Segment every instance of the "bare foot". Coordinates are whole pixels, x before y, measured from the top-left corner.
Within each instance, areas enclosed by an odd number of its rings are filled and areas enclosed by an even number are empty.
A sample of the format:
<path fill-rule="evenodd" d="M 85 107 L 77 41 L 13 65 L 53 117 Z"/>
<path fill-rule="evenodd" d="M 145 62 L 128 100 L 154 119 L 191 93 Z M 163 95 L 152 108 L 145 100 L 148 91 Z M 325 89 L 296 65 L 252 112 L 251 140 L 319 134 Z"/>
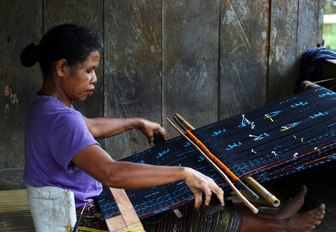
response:
<path fill-rule="evenodd" d="M 317 225 L 321 224 L 321 222 L 325 214 L 325 206 L 326 205 L 322 204 L 320 206 L 314 209 L 301 214 L 298 214 L 289 218 L 287 221 L 286 226 L 286 231 L 293 232 L 308 232 L 314 230 Z"/>
<path fill-rule="evenodd" d="M 304 203 L 304 199 L 307 191 L 307 187 L 304 185 L 303 185 L 300 191 L 292 198 L 288 201 L 288 203 L 275 214 L 261 214 L 259 215 L 266 218 L 277 219 L 287 219 L 297 214 L 297 213 Z"/>
<path fill-rule="evenodd" d="M 297 213 L 304 203 L 304 199 L 307 192 L 307 187 L 304 185 L 303 185 L 300 191 L 292 198 L 291 198 L 285 206 L 279 210 L 279 211 L 275 216 L 276 219 L 282 219 L 289 218 L 297 214 Z"/>
<path fill-rule="evenodd" d="M 240 231 L 243 232 L 261 232 L 265 231 L 280 232 L 309 232 L 313 230 L 316 226 L 320 224 L 325 214 L 325 205 L 321 204 L 320 206 L 312 210 L 302 213 L 291 216 L 285 219 L 278 219 L 261 217 L 251 213 L 250 211 L 244 211 L 242 223 Z"/>

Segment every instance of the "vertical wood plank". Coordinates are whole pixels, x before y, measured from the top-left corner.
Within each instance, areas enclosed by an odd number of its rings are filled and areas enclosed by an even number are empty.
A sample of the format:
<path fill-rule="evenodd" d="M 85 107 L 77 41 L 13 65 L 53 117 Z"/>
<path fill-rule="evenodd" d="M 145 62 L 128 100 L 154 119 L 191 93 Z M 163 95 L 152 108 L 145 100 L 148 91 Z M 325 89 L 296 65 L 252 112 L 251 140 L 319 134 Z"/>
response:
<path fill-rule="evenodd" d="M 296 80 L 297 72 L 295 65 L 298 65 L 297 60 L 297 39 L 298 17 L 298 0 L 285 0 L 281 1 L 272 1 L 271 10 L 271 21 L 270 44 L 268 89 L 267 100 L 271 101 L 285 97 L 293 94 Z"/>
<path fill-rule="evenodd" d="M 141 116 L 166 125 L 164 118 L 177 112 L 181 114 L 196 127 L 260 106 L 265 102 L 265 92 L 267 88 L 267 102 L 293 94 L 301 54 L 308 48 L 316 45 L 322 38 L 323 1 L 295 0 L 272 1 L 268 0 L 248 1 L 228 0 L 162 1 L 146 0 L 142 1 L 92 0 L 75 1 L 31 0 L 21 1 L 1 0 L 0 5 L 0 20 L 3 24 L 0 28 L 0 82 L 3 93 L 0 99 L 0 180 L 0 189 L 15 188 L 22 185 L 21 179 L 23 162 L 24 120 L 26 109 L 39 88 L 42 80 L 38 65 L 32 68 L 25 68 L 20 64 L 19 57 L 23 48 L 31 42 L 38 43 L 45 31 L 61 23 L 76 23 L 95 29 L 105 40 L 105 52 L 100 67 L 97 71 L 98 79 L 97 91 L 94 96 L 84 103 L 74 105 L 88 117 L 102 115 L 116 117 L 128 117 Z M 117 159 L 130 155 L 139 150 L 147 148 L 147 142 L 141 133 L 134 130 L 108 140 L 107 150 L 115 154 Z M 6 84 L 11 84 L 13 93 L 18 94 L 19 104 L 12 104 L 4 90 Z M 168 126 L 171 137 L 176 135 L 174 130 Z"/>
<path fill-rule="evenodd" d="M 106 103 L 105 108 L 105 115 L 111 117 L 143 117 L 157 122 L 161 122 L 161 27 L 161 2 L 156 0 L 140 1 L 116 1 L 105 1 L 105 99 Z M 110 139 L 106 140 L 106 149 L 117 159 L 133 154 L 137 151 L 142 150 L 148 147 L 147 139 L 137 130 L 132 130 Z"/>
<path fill-rule="evenodd" d="M 324 41 L 323 40 L 323 26 L 324 10 L 324 0 L 320 0 L 319 2 L 318 0 L 318 10 L 317 8 L 318 16 L 318 26 L 317 24 L 318 29 L 317 36 L 318 44 L 323 45 Z"/>
<path fill-rule="evenodd" d="M 224 0 L 222 4 L 221 34 L 220 61 L 220 118 L 226 118 L 233 115 L 259 107 L 265 103 L 265 95 L 267 72 L 268 51 L 269 39 L 269 0 L 254 1 L 244 0 Z"/>
<path fill-rule="evenodd" d="M 322 32 L 323 21 L 321 17 L 322 12 L 320 12 L 322 5 L 322 1 L 299 0 L 298 11 L 298 17 L 297 40 L 296 44 L 297 48 L 296 61 L 294 69 L 295 73 L 293 77 L 298 85 L 297 79 L 299 74 L 301 64 L 301 60 L 303 53 L 307 51 L 309 48 L 313 48 L 318 46 L 318 44 L 322 44 L 322 36 L 321 32 Z"/>
<path fill-rule="evenodd" d="M 218 104 L 218 53 L 219 35 L 218 31 L 219 19 L 219 1 L 196 0 L 194 1 L 163 1 L 163 70 L 164 89 L 163 98 L 163 115 L 171 118 L 176 111 L 196 127 L 210 123 L 217 120 Z M 177 134 L 172 127 L 167 126 L 169 132 L 172 137 Z"/>
<path fill-rule="evenodd" d="M 0 20 L 1 24 L 0 31 L 0 81 L 1 85 L 0 106 L 0 131 L 0 189 L 10 189 L 22 187 L 24 186 L 22 179 L 22 170 L 24 163 L 24 129 L 25 113 L 27 108 L 39 87 L 41 82 L 38 64 L 30 68 L 23 67 L 20 61 L 20 55 L 23 49 L 32 42 L 37 43 L 42 33 L 42 8 L 40 0 L 15 1 L 3 0 L 0 3 Z M 7 92 L 8 88 L 9 84 L 11 87 L 11 92 Z M 18 101 L 14 100 L 16 94 Z"/>
<path fill-rule="evenodd" d="M 322 30 L 321 26 L 322 26 L 320 19 L 320 11 L 321 1 L 299 0 L 298 13 L 297 45 L 297 49 L 298 61 L 305 51 L 310 48 L 317 47 L 317 43 L 321 43 L 321 37 L 320 31 Z"/>
<path fill-rule="evenodd" d="M 64 23 L 72 23 L 84 26 L 94 30 L 103 38 L 104 21 L 103 16 L 104 8 L 103 0 L 76 0 L 72 1 L 62 0 L 57 1 L 49 0 L 44 0 L 44 30 L 46 31 L 57 25 Z M 100 65 L 96 72 L 98 80 L 96 87 L 94 96 L 87 99 L 84 103 L 74 102 L 75 108 L 82 112 L 86 117 L 103 116 L 104 112 L 104 87 L 103 64 L 104 66 L 103 57 L 101 55 Z"/>

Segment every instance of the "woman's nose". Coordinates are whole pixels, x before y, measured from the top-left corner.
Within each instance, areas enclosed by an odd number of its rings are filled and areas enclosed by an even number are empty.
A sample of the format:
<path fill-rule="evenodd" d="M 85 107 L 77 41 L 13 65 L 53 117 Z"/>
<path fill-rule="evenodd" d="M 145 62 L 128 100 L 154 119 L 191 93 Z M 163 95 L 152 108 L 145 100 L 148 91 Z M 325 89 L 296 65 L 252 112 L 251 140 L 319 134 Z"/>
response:
<path fill-rule="evenodd" d="M 96 84 L 97 82 L 97 77 L 95 71 L 93 71 L 93 76 L 92 74 L 91 82 L 92 84 Z"/>

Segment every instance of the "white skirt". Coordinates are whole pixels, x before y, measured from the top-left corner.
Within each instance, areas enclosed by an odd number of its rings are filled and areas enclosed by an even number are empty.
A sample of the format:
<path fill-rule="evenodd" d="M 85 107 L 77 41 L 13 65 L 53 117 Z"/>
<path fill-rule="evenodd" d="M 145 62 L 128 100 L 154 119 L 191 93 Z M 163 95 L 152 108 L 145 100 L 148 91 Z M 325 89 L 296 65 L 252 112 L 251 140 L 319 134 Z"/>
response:
<path fill-rule="evenodd" d="M 33 219 L 36 232 L 66 232 L 69 227 L 74 228 L 76 221 L 76 212 L 74 196 L 73 192 L 56 187 L 33 187 L 27 185 L 27 193 L 28 201 Z"/>

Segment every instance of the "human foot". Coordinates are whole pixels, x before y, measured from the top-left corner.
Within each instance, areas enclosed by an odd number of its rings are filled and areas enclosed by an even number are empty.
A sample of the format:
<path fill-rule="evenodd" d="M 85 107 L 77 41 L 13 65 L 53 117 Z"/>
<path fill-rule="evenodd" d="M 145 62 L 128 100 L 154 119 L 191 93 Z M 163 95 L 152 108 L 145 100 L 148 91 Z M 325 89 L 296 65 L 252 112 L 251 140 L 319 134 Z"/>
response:
<path fill-rule="evenodd" d="M 322 204 L 320 206 L 312 210 L 308 211 L 304 213 L 298 214 L 289 218 L 287 221 L 286 226 L 286 231 L 291 232 L 309 232 L 313 230 L 317 225 L 321 224 L 321 222 L 325 214 L 325 206 L 326 205 Z"/>
<path fill-rule="evenodd" d="M 274 219 L 279 219 L 279 220 L 283 219 L 287 219 L 297 214 L 297 213 L 304 203 L 304 199 L 307 191 L 307 187 L 304 185 L 303 185 L 300 191 L 294 197 L 290 199 L 286 205 L 280 209 L 279 210 L 277 213 L 273 214 L 265 214 L 267 213 L 259 214 L 259 215 L 265 218 Z"/>
<path fill-rule="evenodd" d="M 284 219 L 289 218 L 297 214 L 298 211 L 300 210 L 304 203 L 304 199 L 307 192 L 307 187 L 304 185 L 303 185 L 300 191 L 294 197 L 290 199 L 286 205 L 282 208 L 280 209 L 278 213 L 274 215 L 274 218 L 277 219 Z"/>

